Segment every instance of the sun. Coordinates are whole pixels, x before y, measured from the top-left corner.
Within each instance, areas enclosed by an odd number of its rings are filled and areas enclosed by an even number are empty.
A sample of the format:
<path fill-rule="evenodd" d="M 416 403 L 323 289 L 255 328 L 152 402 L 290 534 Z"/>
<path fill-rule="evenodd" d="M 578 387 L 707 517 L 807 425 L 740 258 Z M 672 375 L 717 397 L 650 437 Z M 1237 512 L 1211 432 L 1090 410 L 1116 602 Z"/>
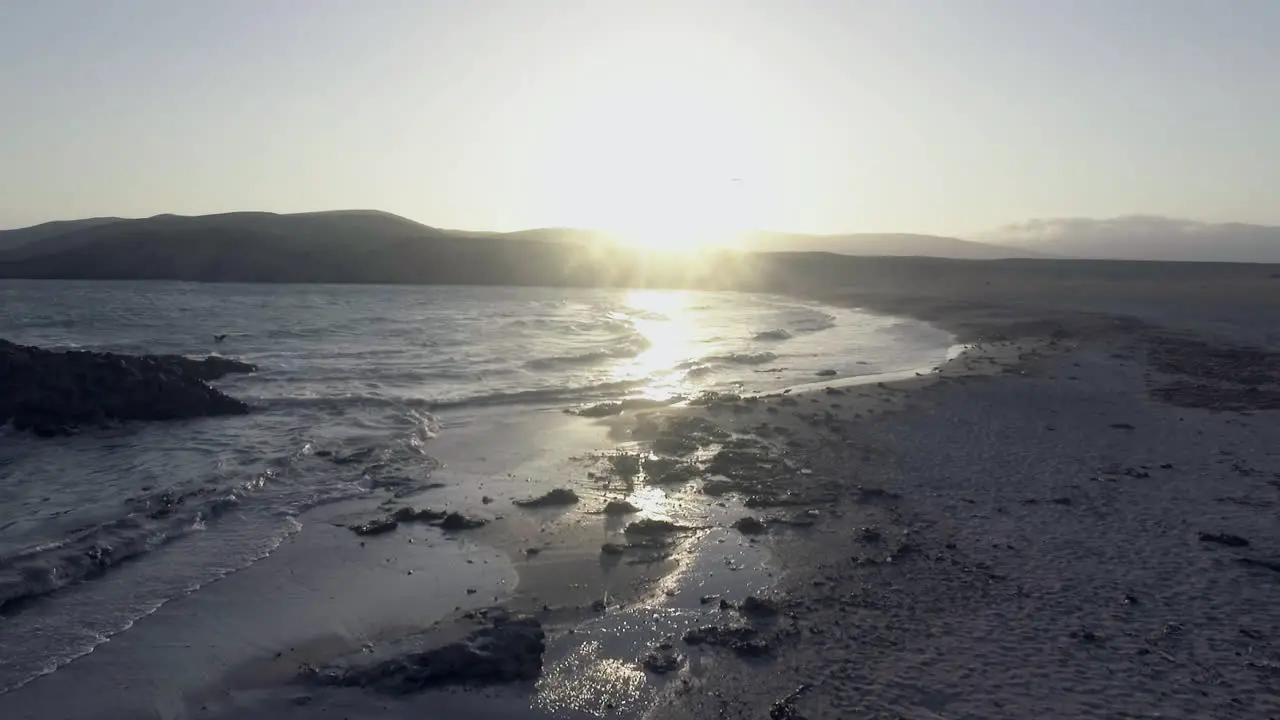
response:
<path fill-rule="evenodd" d="M 592 227 L 636 249 L 676 251 L 735 247 L 744 234 L 760 227 L 765 200 L 759 180 L 768 175 L 764 155 L 768 133 L 754 92 L 739 72 L 708 66 L 702 59 L 706 37 L 672 38 L 657 31 L 647 42 L 630 47 L 604 47 L 582 79 L 565 85 L 545 109 L 554 119 L 539 136 L 539 204 L 564 224 Z"/>

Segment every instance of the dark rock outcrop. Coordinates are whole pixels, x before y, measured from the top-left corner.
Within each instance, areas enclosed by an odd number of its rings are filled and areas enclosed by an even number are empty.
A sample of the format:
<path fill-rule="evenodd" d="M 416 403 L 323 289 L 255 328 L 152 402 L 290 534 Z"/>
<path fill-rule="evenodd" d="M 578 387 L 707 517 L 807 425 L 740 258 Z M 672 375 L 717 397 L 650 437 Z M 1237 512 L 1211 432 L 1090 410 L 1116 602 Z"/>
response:
<path fill-rule="evenodd" d="M 305 674 L 320 684 L 353 687 L 364 687 L 383 693 L 401 695 L 447 686 L 476 686 L 536 680 L 541 673 L 546 636 L 539 621 L 530 617 L 499 617 L 493 618 L 492 624 L 473 631 L 463 640 L 419 651 L 408 652 L 373 664 L 313 670 Z"/>
<path fill-rule="evenodd" d="M 248 413 L 248 405 L 205 384 L 232 373 L 248 373 L 258 369 L 254 365 L 220 357 L 198 360 L 172 355 L 131 355 L 85 351 L 56 352 L 0 340 L 0 423 L 12 422 L 15 428 L 45 437 L 69 433 L 78 427 L 100 425 L 106 422 L 140 420 L 153 421 Z"/>
<path fill-rule="evenodd" d="M 555 488 L 538 497 L 514 501 L 516 506 L 533 508 L 544 507 L 565 506 L 578 503 L 580 499 L 574 490 L 567 488 Z"/>
<path fill-rule="evenodd" d="M 1221 533 L 1199 532 L 1199 540 L 1203 542 L 1219 544 L 1229 547 L 1247 547 L 1251 544 L 1247 539 L 1230 533 Z"/>

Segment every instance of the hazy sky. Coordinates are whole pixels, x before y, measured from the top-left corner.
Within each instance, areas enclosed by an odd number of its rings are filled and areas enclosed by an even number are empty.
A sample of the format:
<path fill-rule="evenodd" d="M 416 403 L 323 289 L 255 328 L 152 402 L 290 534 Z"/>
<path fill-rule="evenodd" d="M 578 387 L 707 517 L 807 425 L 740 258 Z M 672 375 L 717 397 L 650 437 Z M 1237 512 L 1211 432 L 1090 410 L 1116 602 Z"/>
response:
<path fill-rule="evenodd" d="M 589 0 L 0 0 L 0 228 L 95 215 L 379 208 L 437 226 L 498 229 L 566 225 L 649 231 L 674 224 L 711 229 L 759 227 L 819 232 L 894 230 L 962 234 L 1030 217 L 1105 216 L 1143 212 L 1204 219 L 1280 223 L 1280 0 L 741 0 L 720 2 Z"/>

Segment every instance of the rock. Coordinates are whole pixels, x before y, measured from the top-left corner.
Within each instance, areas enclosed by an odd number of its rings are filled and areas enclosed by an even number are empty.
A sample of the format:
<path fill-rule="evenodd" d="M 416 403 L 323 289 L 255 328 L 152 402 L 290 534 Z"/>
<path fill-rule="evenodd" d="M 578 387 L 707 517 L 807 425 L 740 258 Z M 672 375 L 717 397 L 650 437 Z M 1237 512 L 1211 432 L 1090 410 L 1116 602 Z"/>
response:
<path fill-rule="evenodd" d="M 384 534 L 395 530 L 398 526 L 398 521 L 392 517 L 385 517 L 368 521 L 364 523 L 349 526 L 349 529 L 361 536 Z"/>
<path fill-rule="evenodd" d="M 249 406 L 205 384 L 231 373 L 248 373 L 258 369 L 254 365 L 220 357 L 198 360 L 172 355 L 130 355 L 84 351 L 55 352 L 0 340 L 0 425 L 11 422 L 16 429 L 45 437 L 67 434 L 80 427 L 96 426 L 115 421 L 154 421 L 246 414 Z"/>
<path fill-rule="evenodd" d="M 758 637 L 758 632 L 752 627 L 727 625 L 725 626 L 707 626 L 687 631 L 682 638 L 686 644 L 697 646 L 701 645 L 727 648 L 742 656 L 755 657 L 767 654 L 771 649 L 767 642 Z"/>
<path fill-rule="evenodd" d="M 1220 544 L 1229 547 L 1248 547 L 1251 543 L 1246 539 L 1239 536 L 1227 533 L 1215 533 L 1199 532 L 1199 541 Z"/>
<path fill-rule="evenodd" d="M 673 458 L 657 457 L 646 457 L 641 464 L 650 484 L 673 484 L 687 482 L 699 477 L 699 470 L 695 465 L 677 460 Z"/>
<path fill-rule="evenodd" d="M 629 523 L 624 530 L 625 535 L 652 536 L 669 534 L 687 529 L 670 521 L 650 518 L 646 518 Z"/>
<path fill-rule="evenodd" d="M 641 509 L 627 501 L 614 499 L 607 502 L 602 512 L 606 515 L 615 516 L 637 513 Z"/>
<path fill-rule="evenodd" d="M 733 525 L 740 533 L 747 535 L 756 535 L 764 532 L 768 529 L 763 522 L 754 517 L 746 516 L 734 522 Z"/>
<path fill-rule="evenodd" d="M 872 503 L 884 501 L 895 501 L 901 498 L 899 494 L 876 487 L 863 487 L 859 486 L 857 489 L 858 493 L 856 500 L 859 503 Z"/>
<path fill-rule="evenodd" d="M 601 418 L 621 414 L 624 409 L 623 403 L 615 401 L 603 402 L 580 408 L 573 412 L 581 417 L 592 418 Z"/>
<path fill-rule="evenodd" d="M 654 450 L 665 455 L 682 456 L 687 455 L 699 449 L 699 445 L 694 439 L 671 434 L 666 434 L 658 437 L 654 440 L 653 445 Z"/>
<path fill-rule="evenodd" d="M 814 374 L 819 377 L 831 377 L 837 375 L 837 371 L 833 369 L 823 369 Z"/>
<path fill-rule="evenodd" d="M 642 463 L 640 455 L 625 453 L 611 455 L 607 458 L 614 473 L 619 477 L 625 479 L 635 478 L 640 472 Z"/>
<path fill-rule="evenodd" d="M 771 617 L 779 614 L 779 608 L 777 602 L 771 599 L 766 598 L 762 598 L 752 595 L 743 600 L 738 607 L 739 611 L 745 615 L 755 617 Z"/>
<path fill-rule="evenodd" d="M 410 507 L 402 507 L 397 509 L 391 514 L 390 518 L 400 522 L 410 522 L 415 521 L 432 523 L 444 520 L 448 514 L 446 511 L 430 509 L 431 508 L 417 509 Z"/>
<path fill-rule="evenodd" d="M 1132 424 L 1128 423 L 1120 422 L 1122 423 L 1114 423 L 1109 426 L 1114 429 L 1129 430 L 1134 430 L 1135 428 Z"/>
<path fill-rule="evenodd" d="M 1250 567 L 1256 567 L 1265 569 L 1280 573 L 1280 561 L 1246 557 L 1237 558 L 1237 563 Z"/>
<path fill-rule="evenodd" d="M 678 669 L 683 660 L 683 656 L 677 652 L 671 643 L 662 643 L 649 652 L 642 658 L 641 663 L 645 669 L 656 674 L 665 674 Z"/>
<path fill-rule="evenodd" d="M 488 521 L 480 518 L 475 518 L 466 516 L 454 511 L 447 514 L 442 520 L 439 525 L 443 530 L 450 531 L 464 530 L 477 528 L 487 524 Z"/>
<path fill-rule="evenodd" d="M 337 668 L 306 673 L 312 680 L 321 684 L 351 687 L 362 687 L 389 694 L 408 694 L 445 686 L 460 685 L 478 686 L 536 680 L 541 673 L 546 636 L 538 620 L 522 616 L 513 618 L 496 617 L 492 625 L 475 630 L 462 641 L 399 656 L 369 665 Z"/>
<path fill-rule="evenodd" d="M 567 488 L 556 488 L 539 497 L 515 501 L 516 506 L 527 507 L 542 507 L 565 506 L 575 504 L 581 500 L 574 490 Z"/>
<path fill-rule="evenodd" d="M 625 553 L 627 546 L 623 544 L 615 543 L 604 543 L 601 547 L 601 553 L 607 555 L 620 555 Z"/>
<path fill-rule="evenodd" d="M 883 537 L 880 531 L 874 528 L 864 527 L 859 530 L 858 536 L 859 540 L 865 543 L 872 544 L 880 542 Z"/>
<path fill-rule="evenodd" d="M 800 697 L 804 693 L 813 686 L 808 683 L 804 683 L 787 696 L 773 703 L 770 710 L 770 720 L 805 720 L 795 706 L 795 703 Z"/>

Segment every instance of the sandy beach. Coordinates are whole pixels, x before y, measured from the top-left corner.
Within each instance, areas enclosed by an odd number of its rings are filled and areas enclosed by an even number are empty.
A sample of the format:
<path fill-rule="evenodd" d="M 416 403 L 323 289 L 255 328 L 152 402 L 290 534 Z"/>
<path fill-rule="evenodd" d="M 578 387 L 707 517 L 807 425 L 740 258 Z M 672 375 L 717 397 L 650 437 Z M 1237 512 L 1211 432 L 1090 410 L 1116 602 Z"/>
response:
<path fill-rule="evenodd" d="M 823 299 L 930 321 L 958 338 L 953 360 L 903 377 L 826 380 L 762 396 L 706 398 L 688 406 L 626 409 L 599 419 L 549 412 L 535 435 L 523 427 L 485 447 L 451 449 L 475 477 L 399 498 L 384 494 L 300 516 L 300 530 L 268 558 L 196 595 L 168 604 L 118 640 L 3 699 L 5 717 L 440 717 L 810 718 L 1273 717 L 1279 715 L 1280 537 L 1273 520 L 1280 493 L 1280 354 L 1276 353 L 1277 282 L 1263 277 L 1245 289 L 1236 266 L 1206 266 L 1195 284 L 1153 295 L 1121 278 L 1058 286 L 988 266 L 990 275 L 925 294 L 870 287 L 821 293 Z M 475 528 L 406 514 L 392 531 L 360 537 L 347 527 L 394 515 L 400 508 L 458 509 L 485 523 Z M 462 669 L 439 676 L 403 672 L 441 647 L 460 654 Z M 134 684 L 104 705 L 100 677 L 119 678 L 131 658 L 139 661 Z M 537 647 L 526 660 L 475 670 L 477 659 L 503 655 L 512 639 Z M 180 633 L 186 634 L 162 678 L 154 675 L 155 644 Z M 457 595 L 423 590 L 421 572 L 446 573 Z M 526 616 L 537 634 L 503 636 Z M 548 488 L 574 491 L 530 506 Z"/>

